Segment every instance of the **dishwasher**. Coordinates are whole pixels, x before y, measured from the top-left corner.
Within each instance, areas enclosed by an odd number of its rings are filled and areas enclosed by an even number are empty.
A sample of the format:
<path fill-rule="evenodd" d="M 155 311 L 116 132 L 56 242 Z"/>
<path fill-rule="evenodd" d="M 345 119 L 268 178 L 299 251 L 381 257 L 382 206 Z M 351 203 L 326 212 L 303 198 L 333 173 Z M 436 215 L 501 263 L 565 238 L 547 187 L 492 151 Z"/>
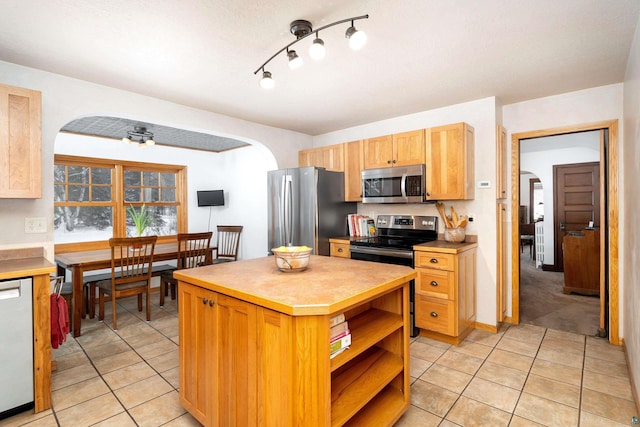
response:
<path fill-rule="evenodd" d="M 25 278 L 0 281 L 0 349 L 0 385 L 0 419 L 8 417 L 33 407 L 34 397 L 33 350 L 33 313 L 32 290 L 33 282 L 31 277 Z"/>

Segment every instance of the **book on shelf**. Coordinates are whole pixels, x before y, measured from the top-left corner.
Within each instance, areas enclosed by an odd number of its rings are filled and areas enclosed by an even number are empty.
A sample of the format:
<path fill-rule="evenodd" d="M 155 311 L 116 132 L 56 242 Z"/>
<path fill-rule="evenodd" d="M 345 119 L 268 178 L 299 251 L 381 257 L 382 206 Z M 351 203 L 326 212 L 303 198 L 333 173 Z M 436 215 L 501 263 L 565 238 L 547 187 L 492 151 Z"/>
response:
<path fill-rule="evenodd" d="M 332 355 L 338 351 L 340 351 L 350 346 L 351 342 L 351 334 L 349 333 L 344 336 L 340 338 L 338 338 L 330 342 L 330 354 Z"/>
<path fill-rule="evenodd" d="M 330 319 L 330 328 L 339 324 L 345 321 L 346 320 L 345 317 L 344 313 L 340 313 L 340 314 L 333 316 Z"/>
<path fill-rule="evenodd" d="M 375 235 L 375 224 L 374 220 L 364 215 L 350 214 L 347 216 L 349 232 L 350 236 L 359 237 L 369 237 Z"/>
<path fill-rule="evenodd" d="M 332 341 L 337 338 L 339 338 L 345 335 L 349 330 L 347 321 L 344 321 L 330 328 L 330 341 Z"/>
<path fill-rule="evenodd" d="M 335 357 L 343 352 L 349 348 L 350 347 L 345 347 L 338 350 L 337 351 L 330 354 L 330 359 L 334 358 Z"/>

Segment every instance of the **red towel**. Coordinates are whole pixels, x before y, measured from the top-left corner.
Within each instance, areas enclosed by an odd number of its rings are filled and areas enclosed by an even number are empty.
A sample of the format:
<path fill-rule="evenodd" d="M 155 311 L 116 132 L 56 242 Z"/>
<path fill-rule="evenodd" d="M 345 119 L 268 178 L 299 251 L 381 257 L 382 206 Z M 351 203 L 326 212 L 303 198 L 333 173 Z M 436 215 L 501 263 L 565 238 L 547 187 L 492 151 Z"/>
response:
<path fill-rule="evenodd" d="M 56 349 L 59 347 L 60 337 L 59 318 L 58 305 L 56 299 L 58 295 L 54 293 L 50 295 L 50 303 L 51 319 L 50 323 L 51 329 L 51 343 L 53 348 Z"/>
<path fill-rule="evenodd" d="M 62 343 L 66 341 L 66 336 L 70 331 L 70 324 L 68 314 L 68 310 L 65 298 L 61 298 L 55 293 L 50 295 L 51 322 L 51 344 L 54 349 L 57 349 Z"/>

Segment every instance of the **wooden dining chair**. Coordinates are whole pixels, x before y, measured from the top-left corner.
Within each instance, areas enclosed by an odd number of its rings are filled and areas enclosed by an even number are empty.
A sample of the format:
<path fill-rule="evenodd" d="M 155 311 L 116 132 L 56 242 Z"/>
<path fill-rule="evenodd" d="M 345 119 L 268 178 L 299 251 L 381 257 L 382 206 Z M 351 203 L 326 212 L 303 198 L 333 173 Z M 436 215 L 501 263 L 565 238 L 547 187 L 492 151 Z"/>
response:
<path fill-rule="evenodd" d="M 243 226 L 217 226 L 217 243 L 214 247 L 216 251 L 216 258 L 212 260 L 212 264 L 217 264 L 225 262 L 236 261 L 238 256 L 238 251 L 240 239 L 240 235 L 243 229 Z"/>
<path fill-rule="evenodd" d="M 182 269 L 199 267 L 204 265 L 211 264 L 210 244 L 213 232 L 203 232 L 201 233 L 181 233 L 177 235 L 178 247 L 177 269 Z M 176 291 L 177 281 L 173 276 L 173 272 L 167 272 L 162 274 L 160 281 L 161 285 L 160 294 L 160 307 L 164 306 L 164 300 L 169 286 L 171 290 L 171 299 L 176 299 Z"/>
<path fill-rule="evenodd" d="M 150 305 L 150 295 L 153 257 L 157 236 L 146 236 L 144 237 L 120 238 L 110 238 L 109 243 L 111 250 L 111 279 L 95 282 L 99 292 L 99 319 L 104 321 L 104 306 L 105 296 L 109 296 L 112 303 L 113 329 L 117 329 L 116 308 L 116 298 L 138 295 L 138 311 L 142 311 L 142 295 L 146 294 L 146 318 L 149 322 L 151 318 Z"/>

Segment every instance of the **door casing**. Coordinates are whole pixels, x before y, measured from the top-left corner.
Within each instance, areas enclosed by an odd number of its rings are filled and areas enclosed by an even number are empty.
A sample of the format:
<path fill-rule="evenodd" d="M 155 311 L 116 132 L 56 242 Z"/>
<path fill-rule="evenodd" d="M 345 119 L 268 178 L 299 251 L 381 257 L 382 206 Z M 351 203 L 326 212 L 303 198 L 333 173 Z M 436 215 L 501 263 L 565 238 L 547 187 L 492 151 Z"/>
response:
<path fill-rule="evenodd" d="M 600 152 L 600 181 L 601 189 L 600 193 L 601 219 L 603 225 L 601 229 L 601 242 L 607 242 L 607 246 L 603 243 L 600 250 L 601 268 L 600 286 L 601 294 L 600 327 L 604 328 L 604 318 L 606 311 L 604 304 L 605 298 L 605 284 L 604 275 L 608 273 L 609 283 L 608 291 L 609 339 L 610 344 L 620 345 L 619 326 L 619 215 L 618 188 L 619 159 L 618 152 L 618 120 L 613 120 L 587 124 L 518 133 L 512 135 L 511 153 L 511 209 L 512 215 L 518 211 L 519 203 L 520 173 L 520 140 L 526 139 L 596 130 L 608 130 L 608 145 L 606 151 L 601 137 Z M 520 240 L 519 224 L 512 221 L 511 237 L 512 295 L 511 316 L 504 321 L 515 324 L 519 324 L 519 293 L 520 287 L 519 248 Z M 603 213 L 605 190 L 608 194 L 607 211 Z M 605 257 L 608 251 L 608 271 L 605 271 Z M 604 239 L 605 225 L 608 229 L 608 240 Z M 603 186 L 605 180 L 606 173 L 606 190 Z"/>

